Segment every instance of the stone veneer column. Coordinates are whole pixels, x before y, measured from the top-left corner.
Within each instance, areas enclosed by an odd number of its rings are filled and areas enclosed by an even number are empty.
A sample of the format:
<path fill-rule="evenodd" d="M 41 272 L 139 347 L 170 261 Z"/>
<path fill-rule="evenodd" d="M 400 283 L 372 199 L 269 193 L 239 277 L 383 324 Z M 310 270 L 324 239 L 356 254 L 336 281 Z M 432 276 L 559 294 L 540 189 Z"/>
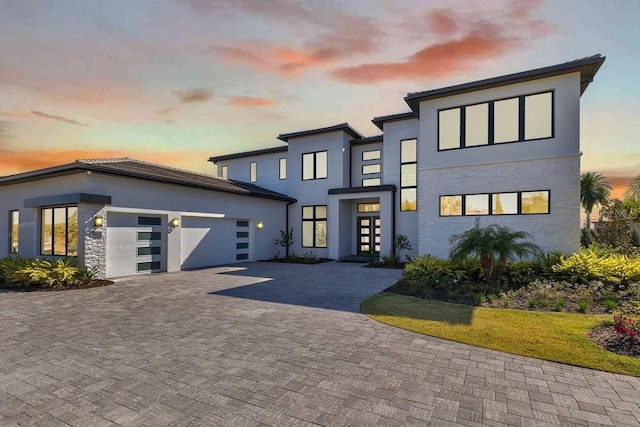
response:
<path fill-rule="evenodd" d="M 80 203 L 78 206 L 78 229 L 79 233 L 78 240 L 78 256 L 79 264 L 83 264 L 90 268 L 96 267 L 97 278 L 102 279 L 106 278 L 106 243 L 107 223 L 108 219 L 105 205 Z M 103 224 L 100 228 L 94 225 L 94 216 L 102 216 L 103 220 Z"/>

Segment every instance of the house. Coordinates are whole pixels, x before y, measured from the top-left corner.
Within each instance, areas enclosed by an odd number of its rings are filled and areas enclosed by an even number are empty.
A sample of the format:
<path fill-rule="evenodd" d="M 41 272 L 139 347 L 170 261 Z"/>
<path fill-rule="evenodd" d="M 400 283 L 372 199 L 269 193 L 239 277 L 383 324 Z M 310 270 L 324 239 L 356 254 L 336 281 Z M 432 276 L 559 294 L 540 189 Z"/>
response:
<path fill-rule="evenodd" d="M 210 157 L 218 176 L 205 175 L 129 159 L 79 160 L 70 164 L 0 178 L 0 232 L 0 258 L 14 253 L 25 257 L 48 256 L 77 256 L 79 261 L 98 270 L 100 277 L 113 277 L 265 259 L 284 251 L 274 244 L 281 230 L 294 229 L 293 252 L 335 259 L 374 252 L 392 253 L 394 236 L 406 235 L 413 247 L 409 255 L 428 254 L 447 257 L 450 235 L 470 229 L 478 217 L 484 225 L 495 223 L 531 233 L 543 250 L 570 253 L 579 249 L 580 98 L 606 58 L 597 55 L 567 63 L 424 92 L 410 93 L 405 98 L 409 111 L 372 119 L 382 134 L 366 138 L 347 123 L 278 135 L 281 145 L 266 149 Z"/>
<path fill-rule="evenodd" d="M 73 163 L 0 178 L 0 210 L 8 214 L 0 216 L 0 239 L 9 244 L 0 246 L 0 258 L 10 254 L 25 257 L 77 257 L 80 263 L 96 269 L 99 276 L 108 278 L 163 271 L 172 271 L 267 258 L 273 254 L 275 240 L 283 227 L 287 204 L 296 200 L 282 194 L 252 185 L 126 158 L 79 160 Z"/>
<path fill-rule="evenodd" d="M 211 157 L 219 176 L 253 183 L 287 195 L 298 200 L 288 208 L 289 223 L 294 229 L 294 252 L 299 253 L 310 251 L 318 256 L 337 259 L 374 250 L 383 254 L 393 251 L 393 238 L 397 235 L 406 235 L 413 246 L 412 255 L 428 253 L 442 257 L 448 256 L 450 235 L 470 229 L 477 217 L 485 225 L 494 223 L 529 232 L 544 250 L 571 253 L 579 249 L 580 98 L 606 58 L 597 55 L 567 63 L 409 95 L 404 98 L 411 111 L 373 118 L 373 123 L 384 133 L 366 138 L 346 123 L 318 129 L 284 134 L 277 137 L 287 145 L 261 150 Z"/>

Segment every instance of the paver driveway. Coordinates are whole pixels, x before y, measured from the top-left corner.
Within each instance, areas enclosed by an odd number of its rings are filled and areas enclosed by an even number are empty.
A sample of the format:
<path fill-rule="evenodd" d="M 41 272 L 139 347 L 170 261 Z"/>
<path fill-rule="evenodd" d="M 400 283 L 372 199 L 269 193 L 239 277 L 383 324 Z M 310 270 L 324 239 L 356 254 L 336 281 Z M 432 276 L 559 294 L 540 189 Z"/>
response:
<path fill-rule="evenodd" d="M 239 270 L 224 268 L 139 277 L 104 288 L 65 292 L 0 294 L 0 426 L 15 425 L 229 425 L 475 425 L 640 425 L 640 381 L 636 378 L 614 375 L 480 349 L 403 331 L 376 322 L 359 313 L 358 305 L 365 297 L 393 283 L 399 271 L 362 268 L 359 264 L 330 263 L 311 266 L 248 262 Z"/>

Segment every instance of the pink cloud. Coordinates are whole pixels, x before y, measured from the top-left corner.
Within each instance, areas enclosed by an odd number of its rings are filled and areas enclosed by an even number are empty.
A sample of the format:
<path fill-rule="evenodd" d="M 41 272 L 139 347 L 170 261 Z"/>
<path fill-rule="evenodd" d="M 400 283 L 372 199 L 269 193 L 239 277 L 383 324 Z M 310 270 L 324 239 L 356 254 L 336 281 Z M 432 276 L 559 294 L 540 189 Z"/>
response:
<path fill-rule="evenodd" d="M 436 34 L 445 37 L 449 37 L 455 34 L 458 29 L 458 24 L 455 16 L 451 10 L 443 9 L 436 9 L 431 11 L 427 12 L 427 24 L 429 29 Z"/>
<path fill-rule="evenodd" d="M 257 97 L 236 96 L 229 99 L 229 105 L 241 107 L 266 107 L 274 105 L 276 103 L 272 100 L 267 98 Z"/>
<path fill-rule="evenodd" d="M 211 99 L 215 95 L 211 91 L 204 89 L 198 88 L 182 91 L 175 91 L 181 102 L 186 104 L 195 103 L 200 103 L 205 102 Z"/>

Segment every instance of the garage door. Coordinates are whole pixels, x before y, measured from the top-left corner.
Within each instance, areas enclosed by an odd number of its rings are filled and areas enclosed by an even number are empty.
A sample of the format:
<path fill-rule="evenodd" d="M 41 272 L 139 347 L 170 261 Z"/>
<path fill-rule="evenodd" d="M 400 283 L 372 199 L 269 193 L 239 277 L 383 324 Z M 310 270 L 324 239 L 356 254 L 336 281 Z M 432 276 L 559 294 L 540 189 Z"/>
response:
<path fill-rule="evenodd" d="M 248 221 L 242 221 L 214 218 L 190 217 L 183 216 L 181 234 L 181 263 L 183 269 L 196 268 L 233 263 L 249 259 L 249 234 Z M 242 235 L 238 231 L 238 223 L 246 223 L 246 227 L 242 227 Z M 242 255 L 239 259 L 238 254 Z"/>
<path fill-rule="evenodd" d="M 166 271 L 166 235 L 164 218 L 160 216 L 109 212 L 107 226 L 107 239 L 106 274 L 109 278 Z"/>

